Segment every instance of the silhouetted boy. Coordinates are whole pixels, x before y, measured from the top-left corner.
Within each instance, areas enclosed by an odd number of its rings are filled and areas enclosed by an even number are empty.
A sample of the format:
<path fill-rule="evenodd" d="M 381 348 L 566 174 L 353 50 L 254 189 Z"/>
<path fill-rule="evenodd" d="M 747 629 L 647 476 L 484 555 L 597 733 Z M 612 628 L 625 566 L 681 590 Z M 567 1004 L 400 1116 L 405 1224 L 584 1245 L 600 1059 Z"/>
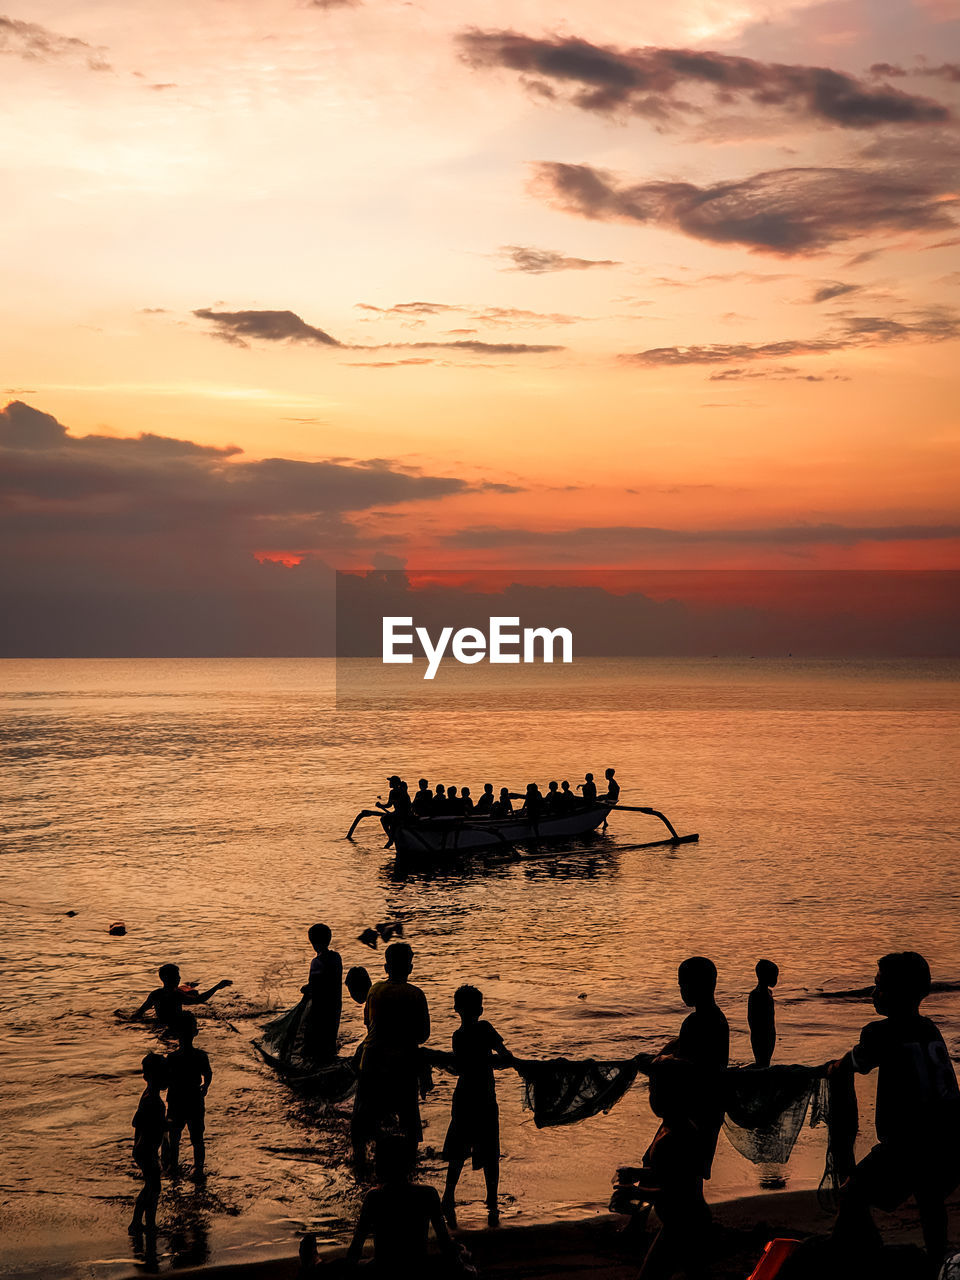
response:
<path fill-rule="evenodd" d="M 607 790 L 604 799 L 607 804 L 614 805 L 618 804 L 620 793 L 620 786 L 615 779 L 615 769 L 611 767 L 605 770 L 605 778 L 607 782 Z"/>
<path fill-rule="evenodd" d="M 195 1047 L 194 1042 L 198 1029 L 196 1018 L 191 1013 L 183 1013 L 176 1029 L 178 1048 L 166 1058 L 168 1075 L 167 1110 L 168 1131 L 167 1138 L 167 1168 L 175 1176 L 178 1171 L 181 1134 L 187 1128 L 193 1149 L 194 1177 L 200 1179 L 204 1176 L 205 1153 L 205 1100 L 212 1078 L 212 1070 L 207 1053 Z"/>
<path fill-rule="evenodd" d="M 711 1218 L 703 1196 L 702 1165 L 703 1137 L 690 1114 L 690 1100 L 700 1085 L 700 1070 L 685 1060 L 661 1054 L 650 1069 L 650 1107 L 662 1122 L 643 1159 L 642 1168 L 622 1168 L 617 1171 L 615 1192 L 610 1209 L 631 1214 L 645 1204 L 653 1204 L 662 1227 L 648 1250 L 640 1271 L 641 1280 L 671 1276 L 676 1268 L 683 1268 L 687 1276 L 701 1275 Z M 641 1212 L 633 1222 L 645 1221 Z"/>
<path fill-rule="evenodd" d="M 482 793 L 476 802 L 475 811 L 478 815 L 490 814 L 493 808 L 495 801 L 493 783 L 485 783 L 483 789 Z"/>
<path fill-rule="evenodd" d="M 137 1197 L 129 1230 L 133 1235 L 143 1231 L 154 1232 L 156 1228 L 156 1213 L 161 1187 L 160 1147 L 166 1126 L 166 1109 L 160 1091 L 166 1087 L 168 1077 L 167 1062 L 160 1054 L 149 1053 L 142 1059 L 142 1072 L 146 1087 L 141 1096 L 132 1123 L 134 1130 L 133 1158 L 143 1174 L 143 1186 Z"/>
<path fill-rule="evenodd" d="M 695 956 L 683 961 L 678 969 L 678 983 L 683 1003 L 694 1010 L 683 1020 L 678 1038 L 665 1047 L 664 1052 L 681 1058 L 701 1069 L 701 1084 L 691 1101 L 690 1118 L 702 1136 L 703 1148 L 703 1177 L 709 1179 L 724 1114 L 720 1074 L 729 1064 L 729 1029 L 727 1019 L 715 1002 L 717 968 L 707 957 Z"/>
<path fill-rule="evenodd" d="M 444 1213 L 450 1226 L 456 1226 L 455 1205 L 456 1187 L 466 1159 L 471 1156 L 473 1168 L 484 1170 L 488 1225 L 495 1226 L 499 1221 L 497 1198 L 500 1160 L 499 1117 L 493 1066 L 494 1060 L 513 1061 L 501 1037 L 489 1022 L 481 1019 L 483 1008 L 482 994 L 475 986 L 463 985 L 456 990 L 453 1009 L 460 1015 L 461 1025 L 452 1035 L 452 1047 L 458 1079 L 452 1099 L 451 1118 L 442 1153 L 448 1164 L 445 1189 L 442 1202 Z"/>
<path fill-rule="evenodd" d="M 412 800 L 412 811 L 418 817 L 427 817 L 434 811 L 434 798 L 427 779 L 420 778 L 418 785 L 418 789 Z"/>
<path fill-rule="evenodd" d="M 582 784 L 578 784 L 578 788 L 582 793 L 582 798 L 585 805 L 591 807 L 596 804 L 597 796 L 597 789 L 592 772 L 585 775 L 585 780 Z"/>
<path fill-rule="evenodd" d="M 308 938 L 316 953 L 310 964 L 308 983 L 304 990 L 310 999 L 309 1016 L 305 1027 L 304 1048 L 309 1057 L 319 1062 L 327 1061 L 336 1055 L 342 1008 L 342 989 L 343 969 L 340 953 L 330 949 L 331 931 L 327 925 L 319 923 L 309 927 Z"/>
<path fill-rule="evenodd" d="M 415 1280 L 421 1280 L 428 1274 L 454 1275 L 473 1272 L 460 1262 L 458 1251 L 447 1230 L 441 1209 L 440 1198 L 435 1188 L 410 1181 L 414 1159 L 409 1147 L 395 1140 L 382 1139 L 377 1143 L 376 1174 L 379 1183 L 365 1196 L 347 1256 L 348 1266 L 359 1263 L 366 1240 L 372 1236 L 374 1244 L 373 1273 L 378 1275 Z M 428 1253 L 428 1238 L 431 1225 L 440 1248 L 442 1264 L 438 1270 L 431 1268 Z"/>
<path fill-rule="evenodd" d="M 771 989 L 777 985 L 779 974 L 778 966 L 770 960 L 760 959 L 755 966 L 757 985 L 749 994 L 747 1016 L 751 1044 L 756 1066 L 766 1068 L 771 1063 L 776 1043 L 775 1002 Z"/>
<path fill-rule="evenodd" d="M 865 1025 L 855 1048 L 832 1067 L 836 1070 L 850 1069 L 864 1074 L 878 1067 L 875 1122 L 878 1144 L 861 1160 L 843 1188 L 834 1236 L 837 1241 L 858 1248 L 879 1245 L 879 1236 L 870 1214 L 870 1205 L 891 1212 L 912 1194 L 916 1199 L 927 1252 L 933 1265 L 940 1264 L 947 1247 L 945 1198 L 960 1184 L 960 1091 L 947 1048 L 935 1023 L 920 1014 L 919 1005 L 929 992 L 931 980 L 928 962 L 915 951 L 887 954 L 879 960 L 872 1003 L 882 1019 Z"/>
<path fill-rule="evenodd" d="M 422 1138 L 419 1104 L 420 1078 L 420 1047 L 430 1036 L 430 1020 L 427 1002 L 423 990 L 408 981 L 413 965 L 413 950 L 406 942 L 393 942 L 386 949 L 383 962 L 388 978 L 371 986 L 364 1009 L 364 1021 L 369 1031 L 359 1053 L 359 1075 L 351 1131 L 355 1161 L 362 1166 L 365 1160 L 367 1141 L 378 1136 L 391 1120 L 395 1120 L 401 1134 L 414 1151 Z"/>
<path fill-rule="evenodd" d="M 180 983 L 180 970 L 176 964 L 165 964 L 157 971 L 162 985 L 151 992 L 131 1017 L 140 1018 L 153 1008 L 158 1023 L 167 1028 L 175 1028 L 181 1017 L 184 1004 L 206 1003 L 217 991 L 232 985 L 232 980 L 222 980 L 207 990 L 202 992 Z"/>

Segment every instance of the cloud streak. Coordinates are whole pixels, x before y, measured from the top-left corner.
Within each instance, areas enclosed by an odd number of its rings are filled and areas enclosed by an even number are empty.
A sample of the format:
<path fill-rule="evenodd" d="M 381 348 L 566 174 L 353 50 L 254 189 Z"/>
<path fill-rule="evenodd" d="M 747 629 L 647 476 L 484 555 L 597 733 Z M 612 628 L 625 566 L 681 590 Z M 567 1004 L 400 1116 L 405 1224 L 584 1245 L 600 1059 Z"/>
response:
<path fill-rule="evenodd" d="M 854 129 L 871 129 L 886 125 L 939 125 L 952 118 L 949 108 L 935 100 L 905 92 L 888 84 L 874 85 L 827 67 L 772 63 L 705 50 L 650 47 L 629 49 L 593 44 L 577 37 L 531 37 L 512 30 L 469 30 L 457 39 L 462 58 L 474 68 L 503 68 L 520 73 L 529 88 L 543 98 L 561 95 L 579 109 L 600 114 L 627 113 L 666 123 L 698 112 L 682 95 L 699 88 L 707 92 L 715 105 L 746 101 L 763 110 L 778 109 L 812 122 Z"/>
<path fill-rule="evenodd" d="M 530 246 L 506 245 L 501 247 L 500 253 L 510 261 L 510 265 L 501 269 L 508 271 L 516 271 L 528 274 L 545 274 L 568 270 L 581 271 L 599 268 L 608 268 L 623 265 L 621 261 L 588 259 L 566 255 L 556 251 L 536 248 Z"/>
<path fill-rule="evenodd" d="M 795 167 L 764 171 L 742 179 L 699 186 L 691 182 L 671 181 L 619 182 L 613 175 L 585 164 L 546 162 L 535 165 L 535 190 L 553 206 L 589 219 L 628 222 L 667 229 L 712 244 L 735 244 L 784 257 L 816 255 L 850 239 L 880 232 L 927 232 L 954 228 L 957 199 L 935 176 L 910 178 L 898 173 L 835 167 Z"/>
<path fill-rule="evenodd" d="M 78 38 L 61 35 L 35 23 L 0 15 L 0 55 L 15 56 L 27 61 L 49 62 L 76 59 L 82 60 L 91 71 L 103 71 L 111 69 L 102 48 L 97 48 Z"/>

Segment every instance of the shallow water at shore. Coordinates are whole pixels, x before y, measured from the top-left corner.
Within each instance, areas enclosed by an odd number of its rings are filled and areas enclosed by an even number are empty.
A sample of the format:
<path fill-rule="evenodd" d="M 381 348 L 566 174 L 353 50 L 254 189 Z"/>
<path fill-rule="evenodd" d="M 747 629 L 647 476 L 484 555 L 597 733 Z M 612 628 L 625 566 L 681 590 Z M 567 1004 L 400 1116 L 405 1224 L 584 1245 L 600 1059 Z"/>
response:
<path fill-rule="evenodd" d="M 235 979 L 202 1013 L 202 1039 L 217 1072 L 209 1100 L 209 1185 L 165 1192 L 162 1245 L 167 1261 L 288 1250 L 297 1229 L 339 1240 L 360 1196 L 346 1162 L 348 1106 L 327 1112 L 280 1083 L 249 1046 L 269 1011 L 294 1003 L 306 970 L 305 928 L 325 918 L 348 965 L 383 963 L 356 936 L 376 920 L 402 919 L 434 1020 L 433 1045 L 448 1047 L 454 987 L 469 979 L 484 990 L 488 1016 L 522 1056 L 618 1057 L 662 1043 L 684 1016 L 674 987 L 677 962 L 695 951 L 716 958 L 735 1059 L 748 1058 L 744 1002 L 759 955 L 778 960 L 784 977 L 778 990 L 779 1060 L 820 1062 L 848 1048 L 870 1006 L 815 998 L 816 987 L 862 987 L 881 952 L 909 946 L 926 952 L 938 978 L 960 978 L 955 921 L 960 888 L 955 787 L 960 701 L 955 667 L 886 665 L 847 671 L 753 663 L 748 681 L 734 667 L 604 663 L 602 679 L 622 690 L 620 714 L 578 709 L 489 713 L 458 706 L 430 713 L 334 711 L 329 661 L 4 662 L 2 666 L 3 949 L 0 1124 L 15 1154 L 2 1175 L 0 1215 L 9 1275 L 85 1258 L 106 1276 L 131 1257 L 124 1227 L 135 1186 L 128 1154 L 140 1056 L 156 1043 L 148 1029 L 115 1020 L 116 1007 L 133 1007 L 154 984 L 158 964 L 178 959 L 187 980 Z M 700 844 L 641 851 L 634 846 L 659 834 L 636 815 L 617 815 L 607 834 L 544 856 L 398 876 L 374 822 L 343 841 L 349 822 L 394 772 L 473 786 L 598 773 L 615 763 L 627 803 L 657 805 L 684 831 L 700 830 Z M 607 1199 L 613 1166 L 638 1159 L 654 1126 L 639 1086 L 610 1113 L 572 1128 L 538 1132 L 520 1107 L 518 1082 L 501 1077 L 504 1216 L 510 1222 L 574 1216 Z M 453 1082 L 442 1075 L 424 1110 L 427 1172 L 436 1174 Z M 763 1176 L 722 1143 L 711 1194 L 719 1197 L 757 1190 Z M 791 1189 L 816 1184 L 824 1138 L 812 1132 L 784 1174 Z M 955 1054 L 960 1046 L 960 996 L 938 995 L 928 1003 Z M 482 1182 L 468 1172 L 462 1184 L 465 1224 L 481 1221 Z M 343 1029 L 347 1046 L 360 1038 L 360 1011 L 347 1001 Z M 107 936 L 113 919 L 126 921 L 126 937 Z"/>

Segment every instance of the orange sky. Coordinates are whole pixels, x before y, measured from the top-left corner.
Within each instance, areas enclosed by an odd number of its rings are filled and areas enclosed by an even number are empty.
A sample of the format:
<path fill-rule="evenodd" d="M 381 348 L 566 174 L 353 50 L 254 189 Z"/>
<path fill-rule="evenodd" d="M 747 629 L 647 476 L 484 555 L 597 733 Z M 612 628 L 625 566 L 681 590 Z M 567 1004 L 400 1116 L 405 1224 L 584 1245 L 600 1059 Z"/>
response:
<path fill-rule="evenodd" d="M 35 448 L 33 416 L 3 415 L 6 532 L 26 548 L 7 586 L 52 593 L 89 577 L 123 595 L 134 571 L 169 583 L 186 563 L 190 588 L 263 569 L 262 561 L 484 568 L 501 566 L 956 567 L 959 563 L 957 390 L 960 104 L 960 6 L 950 0 L 684 1 L 668 6 L 607 0 L 421 0 L 217 0 L 214 4 L 27 0 L 0 22 L 4 189 L 0 337 L 6 394 L 67 429 Z M 121 444 L 144 433 L 204 446 L 206 453 L 154 444 Z"/>

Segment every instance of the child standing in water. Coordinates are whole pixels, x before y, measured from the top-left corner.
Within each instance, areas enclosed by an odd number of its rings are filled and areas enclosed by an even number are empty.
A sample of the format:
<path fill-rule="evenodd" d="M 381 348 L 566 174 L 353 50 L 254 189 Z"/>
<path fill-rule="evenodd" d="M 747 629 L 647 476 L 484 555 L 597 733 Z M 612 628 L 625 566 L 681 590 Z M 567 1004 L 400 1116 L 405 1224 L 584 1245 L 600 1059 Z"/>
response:
<path fill-rule="evenodd" d="M 499 1116 L 493 1067 L 494 1061 L 506 1062 L 513 1061 L 501 1037 L 489 1022 L 481 1019 L 483 1008 L 482 994 L 475 986 L 463 985 L 454 994 L 454 1008 L 461 1018 L 461 1026 L 453 1033 L 452 1046 L 458 1078 L 452 1101 L 451 1118 L 442 1153 L 449 1164 L 442 1204 L 448 1225 L 456 1226 L 455 1192 L 466 1158 L 472 1157 L 473 1168 L 484 1172 L 489 1227 L 499 1224 L 498 1194 L 500 1149 L 499 1136 Z"/>
<path fill-rule="evenodd" d="M 143 1175 L 144 1183 L 135 1203 L 134 1212 L 129 1228 L 130 1234 L 139 1234 L 145 1229 L 152 1234 L 156 1228 L 156 1213 L 161 1187 L 160 1147 L 166 1124 L 166 1109 L 160 1091 L 166 1087 L 168 1076 L 166 1060 L 159 1054 L 149 1053 L 142 1059 L 142 1073 L 146 1086 L 140 1098 L 137 1110 L 132 1121 L 134 1132 L 133 1156 Z"/>
<path fill-rule="evenodd" d="M 756 1066 L 766 1068 L 771 1063 L 776 1043 L 775 1003 L 771 989 L 777 985 L 779 974 L 778 966 L 770 960 L 760 959 L 755 966 L 757 985 L 749 994 L 747 1015 L 751 1044 Z"/>
<path fill-rule="evenodd" d="M 195 1179 L 203 1179 L 205 1160 L 205 1098 L 212 1079 L 212 1070 L 207 1053 L 195 1047 L 194 1043 L 198 1030 L 197 1020 L 192 1014 L 184 1012 L 176 1028 L 178 1047 L 166 1060 L 169 1077 L 167 1104 L 168 1109 L 167 1168 L 175 1177 L 178 1171 L 180 1142 L 183 1129 L 187 1128 L 193 1150 Z"/>

